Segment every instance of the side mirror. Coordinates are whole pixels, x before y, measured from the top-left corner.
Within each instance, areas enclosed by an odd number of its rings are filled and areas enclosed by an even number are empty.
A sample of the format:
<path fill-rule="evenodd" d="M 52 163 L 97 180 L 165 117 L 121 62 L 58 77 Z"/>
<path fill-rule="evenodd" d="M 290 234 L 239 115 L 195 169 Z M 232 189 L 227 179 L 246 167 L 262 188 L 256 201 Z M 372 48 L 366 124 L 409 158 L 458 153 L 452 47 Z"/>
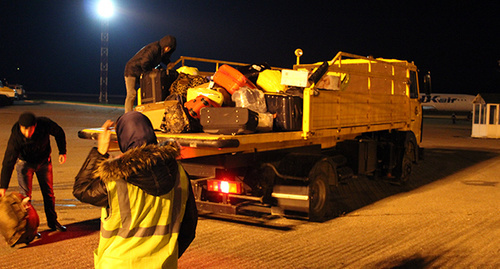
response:
<path fill-rule="evenodd" d="M 424 86 L 423 84 L 425 94 L 428 95 L 430 95 L 432 92 L 431 82 L 431 78 L 430 71 L 424 76 Z"/>

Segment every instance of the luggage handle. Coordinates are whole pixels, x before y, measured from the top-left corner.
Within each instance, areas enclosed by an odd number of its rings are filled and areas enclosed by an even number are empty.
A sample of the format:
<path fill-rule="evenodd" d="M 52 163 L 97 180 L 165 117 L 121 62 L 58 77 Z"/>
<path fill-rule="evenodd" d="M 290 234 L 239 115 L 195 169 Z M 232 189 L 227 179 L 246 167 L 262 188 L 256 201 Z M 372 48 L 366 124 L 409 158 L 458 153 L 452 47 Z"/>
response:
<path fill-rule="evenodd" d="M 324 74 L 328 71 L 329 65 L 327 61 L 324 61 L 322 65 L 318 67 L 318 69 L 309 77 L 308 81 L 312 84 L 314 83 L 315 84 L 322 78 Z"/>
<path fill-rule="evenodd" d="M 186 101 L 185 97 L 184 97 L 180 94 L 179 93 L 176 97 L 176 99 L 183 108 L 184 106 L 184 104 Z"/>

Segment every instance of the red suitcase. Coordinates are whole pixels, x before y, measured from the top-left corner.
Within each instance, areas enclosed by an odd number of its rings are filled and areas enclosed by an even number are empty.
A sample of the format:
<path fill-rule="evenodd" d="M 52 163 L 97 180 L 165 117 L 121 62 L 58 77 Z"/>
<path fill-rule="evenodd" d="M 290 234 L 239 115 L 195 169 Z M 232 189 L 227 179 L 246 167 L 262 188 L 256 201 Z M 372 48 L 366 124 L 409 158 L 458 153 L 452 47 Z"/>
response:
<path fill-rule="evenodd" d="M 214 101 L 210 100 L 208 97 L 201 95 L 194 99 L 187 102 L 184 105 L 191 117 L 198 119 L 200 118 L 200 112 L 201 108 L 206 107 L 220 107 L 220 105 Z"/>
<path fill-rule="evenodd" d="M 231 94 L 232 94 L 241 87 L 246 86 L 252 88 L 257 88 L 246 76 L 244 76 L 241 72 L 234 68 L 228 65 L 222 65 L 215 73 L 213 77 L 213 81 L 227 90 Z"/>

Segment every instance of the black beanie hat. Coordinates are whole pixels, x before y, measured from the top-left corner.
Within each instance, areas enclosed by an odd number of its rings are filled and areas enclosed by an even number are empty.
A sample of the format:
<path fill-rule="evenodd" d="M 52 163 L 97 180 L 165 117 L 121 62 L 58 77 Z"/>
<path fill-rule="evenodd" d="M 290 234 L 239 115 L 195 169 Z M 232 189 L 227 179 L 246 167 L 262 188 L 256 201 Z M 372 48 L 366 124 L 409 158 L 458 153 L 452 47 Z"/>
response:
<path fill-rule="evenodd" d="M 21 126 L 27 127 L 34 126 L 36 123 L 36 118 L 34 114 L 30 112 L 25 112 L 21 114 L 18 121 Z"/>

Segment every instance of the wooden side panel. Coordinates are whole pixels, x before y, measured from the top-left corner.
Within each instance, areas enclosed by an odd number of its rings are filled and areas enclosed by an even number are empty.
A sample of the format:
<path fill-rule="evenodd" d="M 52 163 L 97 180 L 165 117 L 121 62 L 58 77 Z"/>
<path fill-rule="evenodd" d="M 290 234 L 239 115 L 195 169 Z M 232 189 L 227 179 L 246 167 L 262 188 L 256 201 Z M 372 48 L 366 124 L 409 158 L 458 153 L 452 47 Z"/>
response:
<path fill-rule="evenodd" d="M 340 91 L 329 91 L 319 90 L 317 95 L 310 96 L 310 131 L 361 126 L 371 126 L 377 124 L 392 124 L 396 122 L 404 122 L 410 119 L 410 110 L 409 97 L 407 91 L 407 67 L 405 63 L 390 64 L 386 62 L 363 60 L 351 61 L 343 61 L 341 66 L 332 65 L 330 71 L 348 75 L 348 81 Z"/>

